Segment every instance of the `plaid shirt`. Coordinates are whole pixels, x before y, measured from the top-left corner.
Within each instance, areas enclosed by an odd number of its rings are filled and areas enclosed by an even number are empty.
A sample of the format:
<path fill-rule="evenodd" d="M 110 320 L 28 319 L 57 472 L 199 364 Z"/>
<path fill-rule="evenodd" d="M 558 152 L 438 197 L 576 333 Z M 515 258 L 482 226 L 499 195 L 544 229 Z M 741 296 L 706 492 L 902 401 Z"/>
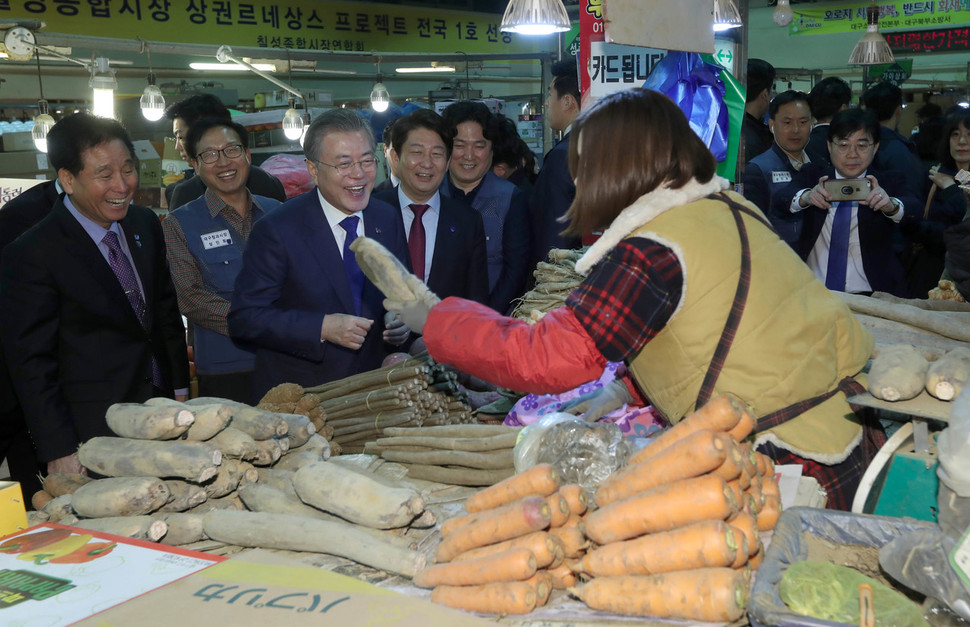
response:
<path fill-rule="evenodd" d="M 223 334 L 228 336 L 228 329 L 226 319 L 230 305 L 229 301 L 208 290 L 203 281 L 203 277 L 196 258 L 190 253 L 181 225 L 177 219 L 164 219 L 162 223 L 171 273 L 177 294 L 179 309 L 190 322 L 204 328 Z M 253 224 L 253 207 L 259 207 L 247 189 L 247 210 L 245 216 L 241 216 L 232 206 L 226 203 L 213 191 L 207 189 L 204 195 L 207 207 L 212 217 L 220 215 L 240 238 L 243 243 L 248 242 Z"/>
<path fill-rule="evenodd" d="M 680 300 L 683 287 L 683 275 L 679 261 L 670 249 L 652 240 L 634 237 L 623 240 L 601 261 L 595 265 L 587 278 L 567 299 L 566 303 L 607 360 L 618 362 L 633 356 L 666 325 Z"/>

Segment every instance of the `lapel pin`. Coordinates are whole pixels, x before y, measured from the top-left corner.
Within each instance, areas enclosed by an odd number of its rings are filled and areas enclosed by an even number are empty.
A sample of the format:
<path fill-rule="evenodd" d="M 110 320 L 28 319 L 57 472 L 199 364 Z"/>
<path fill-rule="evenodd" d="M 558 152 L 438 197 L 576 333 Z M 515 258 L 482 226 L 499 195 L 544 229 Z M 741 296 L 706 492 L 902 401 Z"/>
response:
<path fill-rule="evenodd" d="M 375 233 L 378 234 L 382 233 L 381 229 L 379 228 L 375 228 Z"/>
<path fill-rule="evenodd" d="M 450 228 L 450 232 L 454 233 L 456 230 L 454 226 L 451 226 Z"/>
<path fill-rule="evenodd" d="M 135 233 L 134 238 L 136 246 L 140 248 L 142 245 L 141 240 L 140 242 L 140 237 L 137 233 L 136 235 Z"/>

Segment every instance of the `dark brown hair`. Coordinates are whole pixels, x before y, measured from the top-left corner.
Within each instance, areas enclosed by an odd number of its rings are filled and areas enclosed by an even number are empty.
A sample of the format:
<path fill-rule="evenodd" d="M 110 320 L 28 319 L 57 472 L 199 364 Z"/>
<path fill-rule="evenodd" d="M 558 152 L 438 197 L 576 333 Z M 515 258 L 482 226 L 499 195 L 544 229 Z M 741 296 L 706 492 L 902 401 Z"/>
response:
<path fill-rule="evenodd" d="M 606 227 L 626 208 L 643 195 L 663 185 L 677 190 L 693 178 L 705 184 L 714 176 L 717 164 L 709 149 L 691 129 L 685 116 L 674 102 L 658 92 L 644 89 L 631 89 L 605 96 L 577 117 L 573 124 L 569 149 L 569 168 L 576 182 L 576 196 L 566 215 L 570 223 L 564 234 L 577 235 Z"/>

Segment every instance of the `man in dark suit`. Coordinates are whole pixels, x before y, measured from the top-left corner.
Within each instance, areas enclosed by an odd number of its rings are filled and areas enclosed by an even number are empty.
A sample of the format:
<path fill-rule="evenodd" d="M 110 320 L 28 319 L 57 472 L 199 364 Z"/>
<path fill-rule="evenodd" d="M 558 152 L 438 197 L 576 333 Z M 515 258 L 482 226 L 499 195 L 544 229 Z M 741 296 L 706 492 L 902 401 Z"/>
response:
<path fill-rule="evenodd" d="M 411 257 L 411 268 L 438 297 L 458 296 L 485 304 L 488 299 L 488 282 L 483 221 L 479 213 L 461 201 L 440 196 L 438 189 L 447 171 L 452 145 L 452 135 L 442 118 L 431 110 L 420 109 L 396 120 L 392 132 L 390 157 L 393 169 L 401 177 L 399 186 L 374 195 L 379 199 L 400 208 L 403 231 L 408 234 L 408 246 Z"/>
<path fill-rule="evenodd" d="M 20 483 L 23 494 L 27 497 L 42 488 L 38 475 L 39 467 L 36 452 L 27 427 L 22 408 L 16 396 L 0 343 L 0 459 L 6 459 L 11 478 Z M 46 217 L 57 200 L 60 192 L 57 188 L 56 180 L 36 184 L 0 207 L 0 251 L 31 227 Z"/>
<path fill-rule="evenodd" d="M 828 126 L 835 114 L 849 107 L 852 96 L 851 87 L 844 79 L 832 76 L 823 79 L 816 84 L 809 93 L 809 104 L 815 119 L 815 125 L 812 129 L 808 143 L 804 149 L 813 163 L 831 165 L 829 161 L 828 142 Z"/>
<path fill-rule="evenodd" d="M 82 472 L 76 453 L 79 443 L 96 436 L 111 435 L 104 418 L 109 405 L 119 402 L 142 402 L 155 396 L 186 398 L 189 380 L 184 330 L 166 260 L 164 241 L 158 217 L 148 208 L 130 205 L 137 183 L 137 166 L 132 144 L 121 124 L 81 112 L 60 120 L 48 135 L 49 157 L 66 195 L 58 199 L 48 216 L 5 249 L 0 267 L 0 331 L 8 366 L 39 456 L 50 472 Z"/>
<path fill-rule="evenodd" d="M 369 122 L 354 111 L 337 108 L 321 113 L 308 127 L 304 147 L 308 168 L 318 188 L 289 200 L 254 224 L 235 286 L 228 316 L 229 336 L 255 346 L 256 356 L 253 378 L 254 398 L 259 398 L 273 386 L 287 381 L 309 387 L 379 367 L 384 356 L 407 339 L 410 329 L 382 308 L 383 295 L 362 273 L 348 244 L 362 234 L 379 241 L 405 264 L 409 255 L 398 209 L 370 197 L 377 169 L 376 144 Z"/>
<path fill-rule="evenodd" d="M 897 173 L 876 171 L 869 167 L 880 142 L 880 125 L 870 110 L 848 109 L 836 114 L 829 127 L 829 149 L 832 168 L 812 163 L 802 169 L 786 191 L 775 196 L 774 201 L 779 211 L 787 200 L 789 211 L 802 213 L 804 222 L 797 250 L 818 278 L 832 290 L 857 293 L 886 292 L 902 297 L 909 297 L 901 265 L 892 251 L 893 235 L 900 224 L 919 220 L 920 204 L 917 196 Z M 858 201 L 836 201 L 823 185 L 830 179 L 866 179 L 871 186 L 865 199 Z"/>
<path fill-rule="evenodd" d="M 197 94 L 169 106 L 166 110 L 166 117 L 172 120 L 174 136 L 176 140 L 176 148 L 187 165 L 194 157 L 186 152 L 185 140 L 190 127 L 201 118 L 218 117 L 231 121 L 230 111 L 216 96 L 209 94 Z M 203 195 L 207 189 L 204 181 L 196 176 L 193 169 L 187 169 L 183 180 L 165 188 L 168 210 L 173 210 Z M 245 186 L 254 194 L 284 202 L 286 198 L 285 188 L 277 178 L 268 172 L 256 166 L 251 166 Z"/>
<path fill-rule="evenodd" d="M 544 109 L 550 128 L 555 131 L 564 133 L 561 140 L 545 155 L 530 201 L 534 222 L 535 241 L 533 255 L 534 261 L 545 261 L 549 250 L 555 248 L 570 249 L 582 247 L 581 237 L 559 235 L 566 225 L 560 221 L 573 202 L 576 190 L 568 163 L 570 132 L 573 121 L 580 113 L 580 95 L 576 59 L 570 58 L 552 65 L 551 71 L 553 78 L 550 83 Z"/>
<path fill-rule="evenodd" d="M 774 193 L 786 187 L 796 173 L 809 161 L 805 148 L 812 126 L 812 115 L 806 93 L 789 89 L 775 97 L 769 105 L 769 126 L 774 137 L 774 142 L 769 150 L 754 158 L 745 166 L 743 181 L 744 196 L 763 211 L 780 237 L 794 248 L 797 244 L 801 229 L 802 217 L 800 213 L 791 213 L 786 206 L 782 212 L 771 211 L 771 198 Z"/>

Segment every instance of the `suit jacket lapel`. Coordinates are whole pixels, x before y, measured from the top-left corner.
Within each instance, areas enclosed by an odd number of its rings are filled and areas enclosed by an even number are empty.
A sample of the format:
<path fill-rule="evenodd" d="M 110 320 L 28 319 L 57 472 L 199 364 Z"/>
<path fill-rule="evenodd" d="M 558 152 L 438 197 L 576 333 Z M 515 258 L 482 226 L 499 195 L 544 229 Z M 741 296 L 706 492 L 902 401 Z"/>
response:
<path fill-rule="evenodd" d="M 64 249 L 67 254 L 75 258 L 78 271 L 89 275 L 103 291 L 111 312 L 120 312 L 119 317 L 140 327 L 140 324 L 117 277 L 93 240 L 67 209 L 60 199 L 51 211 L 55 213 L 64 234 Z M 98 299 L 97 294 L 91 294 L 91 299 Z"/>
<path fill-rule="evenodd" d="M 343 311 L 348 312 L 355 312 L 354 302 L 350 290 L 349 282 L 345 272 L 341 252 L 337 246 L 335 238 L 314 190 L 312 190 L 303 209 L 303 240 L 311 256 L 321 268 L 320 276 L 331 283 L 341 302 Z"/>

